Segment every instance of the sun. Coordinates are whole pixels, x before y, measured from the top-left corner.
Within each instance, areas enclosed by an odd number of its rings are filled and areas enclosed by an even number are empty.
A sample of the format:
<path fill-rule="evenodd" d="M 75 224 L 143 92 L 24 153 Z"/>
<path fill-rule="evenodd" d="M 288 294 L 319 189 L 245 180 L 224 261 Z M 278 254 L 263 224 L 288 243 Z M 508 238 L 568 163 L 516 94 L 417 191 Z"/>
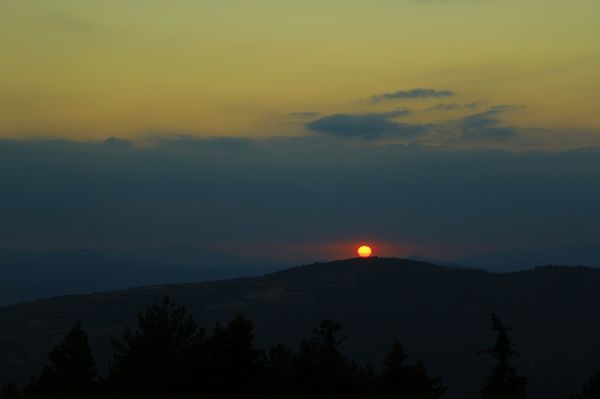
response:
<path fill-rule="evenodd" d="M 371 247 L 366 245 L 361 245 L 357 250 L 358 255 L 363 258 L 371 257 L 372 251 Z"/>

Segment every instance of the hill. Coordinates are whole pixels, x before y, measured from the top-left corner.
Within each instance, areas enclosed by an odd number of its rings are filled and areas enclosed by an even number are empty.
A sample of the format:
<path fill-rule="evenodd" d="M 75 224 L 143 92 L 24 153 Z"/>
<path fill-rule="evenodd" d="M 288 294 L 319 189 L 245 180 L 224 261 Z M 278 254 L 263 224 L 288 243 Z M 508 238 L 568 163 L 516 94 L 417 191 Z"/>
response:
<path fill-rule="evenodd" d="M 493 342 L 494 336 L 489 330 L 489 314 L 494 311 L 512 329 L 511 334 L 521 355 L 516 361 L 521 372 L 529 377 L 531 398 L 562 398 L 579 387 L 600 365 L 600 270 L 584 268 L 545 267 L 523 272 L 496 274 L 481 271 L 445 268 L 422 262 L 399 259 L 371 258 L 311 264 L 259 277 L 202 283 L 157 286 L 76 296 L 58 297 L 0 308 L 0 374 L 5 378 L 24 378 L 35 371 L 51 346 L 70 328 L 75 320 L 81 320 L 88 331 L 101 367 L 109 360 L 110 337 L 119 337 L 125 325 L 133 325 L 135 312 L 166 295 L 185 305 L 201 323 L 208 325 L 243 313 L 255 322 L 258 345 L 280 342 L 291 344 L 308 335 L 321 319 L 328 318 L 341 322 L 348 339 L 344 347 L 347 353 L 360 359 L 380 362 L 383 354 L 396 339 L 404 344 L 411 359 L 422 359 L 434 375 L 442 376 L 449 389 L 447 398 L 476 398 L 491 361 L 476 353 Z"/>
<path fill-rule="evenodd" d="M 526 270 L 535 265 L 558 264 L 568 266 L 573 266 L 584 265 L 592 267 L 600 267 L 600 249 L 596 246 L 577 245 L 561 246 L 556 245 L 551 247 L 514 248 L 509 250 L 473 255 L 455 259 L 456 263 L 470 267 L 480 268 L 486 270 L 496 272 L 506 272 Z"/>
<path fill-rule="evenodd" d="M 284 268 L 279 262 L 233 256 L 221 252 L 188 246 L 121 250 L 28 251 L 0 251 L 0 305 L 6 305 L 45 297 L 120 289 L 136 286 L 213 280 L 240 277 L 256 276 Z"/>

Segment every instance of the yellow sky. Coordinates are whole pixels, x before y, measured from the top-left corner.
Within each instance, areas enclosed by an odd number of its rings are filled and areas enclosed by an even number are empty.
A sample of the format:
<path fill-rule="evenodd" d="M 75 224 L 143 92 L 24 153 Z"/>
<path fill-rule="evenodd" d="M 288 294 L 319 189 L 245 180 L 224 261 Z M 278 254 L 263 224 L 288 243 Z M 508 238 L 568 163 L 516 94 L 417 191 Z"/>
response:
<path fill-rule="evenodd" d="M 568 129 L 600 132 L 600 0 L 265 0 L 173 0 L 169 1 L 97 0 L 0 0 L 0 137 L 56 136 L 79 139 L 97 139 L 114 136 L 135 138 L 148 133 L 187 133 L 211 136 L 222 135 L 258 136 L 303 133 L 302 122 L 288 116 L 292 112 L 363 113 L 406 107 L 419 111 L 439 102 L 510 104 L 522 106 L 521 110 L 505 116 L 505 124 L 556 130 Z M 415 88 L 447 89 L 458 94 L 452 99 L 407 100 L 373 106 L 366 101 L 371 95 Z M 410 121 L 441 120 L 449 115 L 415 112 Z"/>

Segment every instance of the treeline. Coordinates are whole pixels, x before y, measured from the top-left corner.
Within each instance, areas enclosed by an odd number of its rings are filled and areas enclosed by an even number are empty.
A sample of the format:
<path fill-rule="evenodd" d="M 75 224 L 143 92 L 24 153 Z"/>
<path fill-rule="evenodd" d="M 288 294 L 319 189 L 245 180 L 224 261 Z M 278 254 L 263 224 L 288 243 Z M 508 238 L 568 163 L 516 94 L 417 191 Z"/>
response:
<path fill-rule="evenodd" d="M 99 377 L 88 342 L 88 336 L 78 322 L 57 347 L 50 352 L 48 362 L 39 374 L 23 387 L 7 383 L 0 392 L 0 399 L 34 399 L 159 398 L 163 399 L 196 398 L 282 398 L 299 399 L 310 398 L 441 399 L 447 390 L 440 378 L 431 377 L 423 363 L 408 364 L 403 347 L 397 342 L 393 344 L 378 373 L 372 364 L 360 364 L 342 354 L 340 348 L 344 341 L 339 324 L 325 319 L 314 331 L 311 338 L 303 340 L 296 348 L 277 345 L 265 351 L 254 348 L 252 323 L 240 315 L 224 325 L 218 325 L 210 332 L 197 324 L 184 308 L 165 298 L 162 303 L 153 305 L 138 314 L 138 325 L 135 332 L 126 331 L 121 341 L 113 341 L 114 356 L 106 376 Z M 527 380 L 510 365 L 509 359 L 516 354 L 508 337 L 506 329 L 496 316 L 492 314 L 492 330 L 498 335 L 495 344 L 484 351 L 494 357 L 496 362 L 481 390 L 482 399 L 526 399 Z M 600 399 L 600 373 L 597 373 L 573 399 Z"/>

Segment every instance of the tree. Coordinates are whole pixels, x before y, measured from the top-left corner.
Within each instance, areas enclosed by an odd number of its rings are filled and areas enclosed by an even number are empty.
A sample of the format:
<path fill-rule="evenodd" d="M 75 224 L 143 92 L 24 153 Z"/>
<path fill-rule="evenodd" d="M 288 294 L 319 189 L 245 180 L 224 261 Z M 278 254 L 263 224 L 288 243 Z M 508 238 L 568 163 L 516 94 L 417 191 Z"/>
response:
<path fill-rule="evenodd" d="M 184 364 L 189 353 L 197 342 L 203 338 L 203 330 L 199 330 L 192 317 L 188 315 L 185 308 L 177 305 L 166 296 L 161 303 L 147 307 L 145 311 L 139 313 L 137 331 L 132 334 L 129 330 L 124 333 L 123 343 L 113 341 L 114 356 L 107 380 L 107 386 L 112 395 L 121 396 L 129 398 L 154 398 L 177 397 L 189 386 L 184 379 L 186 375 Z"/>
<path fill-rule="evenodd" d="M 315 395 L 325 397 L 335 397 L 336 392 L 341 388 L 340 377 L 343 371 L 344 361 L 343 357 L 339 350 L 340 347 L 345 338 L 339 336 L 341 329 L 341 325 L 335 322 L 328 320 L 323 320 L 318 327 L 313 330 L 313 337 L 301 342 L 298 352 L 297 365 L 298 389 L 302 394 L 301 396 L 307 397 Z"/>
<path fill-rule="evenodd" d="M 397 398 L 408 399 L 436 399 L 442 397 L 447 390 L 442 384 L 440 378 L 430 378 L 423 363 L 419 362 L 414 365 L 409 365 L 405 364 L 407 357 L 401 344 L 397 342 L 392 345 L 391 351 L 386 356 L 384 361 L 382 373 L 379 379 L 379 397 L 387 399 Z"/>
<path fill-rule="evenodd" d="M 209 392 L 209 396 L 221 398 L 239 398 L 243 396 L 261 396 L 265 388 L 265 371 L 264 352 L 255 349 L 253 345 L 254 335 L 252 322 L 239 314 L 224 326 L 217 324 L 212 334 L 207 337 L 202 347 L 198 347 L 194 360 L 197 374 L 203 375 L 205 379 L 198 389 Z"/>
<path fill-rule="evenodd" d="M 13 383 L 9 382 L 1 387 L 0 390 L 0 399 L 22 399 L 23 397 L 23 393 L 21 389 Z"/>
<path fill-rule="evenodd" d="M 481 352 L 487 353 L 495 358 L 496 363 L 492 368 L 492 372 L 487 378 L 483 387 L 481 393 L 483 399 L 526 399 L 527 378 L 518 375 L 516 369 L 509 364 L 509 359 L 518 354 L 513 348 L 512 342 L 508 338 L 507 330 L 496 315 L 491 315 L 492 326 L 491 330 L 497 333 L 497 339 L 495 345 Z"/>
<path fill-rule="evenodd" d="M 409 372 L 409 366 L 405 365 L 407 357 L 401 344 L 395 341 L 391 350 L 385 357 L 381 376 L 379 378 L 379 390 L 381 398 L 399 398 L 403 397 L 403 393 Z"/>
<path fill-rule="evenodd" d="M 298 358 L 295 351 L 283 345 L 279 344 L 273 347 L 267 352 L 265 365 L 266 381 L 266 396 L 269 398 L 298 398 L 298 392 L 296 385 L 298 380 L 297 369 Z"/>
<path fill-rule="evenodd" d="M 582 388 L 581 392 L 571 396 L 570 399 L 600 399 L 600 371 L 593 375 L 590 379 Z"/>
<path fill-rule="evenodd" d="M 78 321 L 73 328 L 65 337 L 60 344 L 49 353 L 49 364 L 44 366 L 39 378 L 34 378 L 25 391 L 28 398 L 34 399 L 38 398 L 51 399 L 79 399 L 92 397 L 95 391 L 97 374 L 94 362 L 88 342 L 88 336 Z"/>
<path fill-rule="evenodd" d="M 341 324 L 328 320 L 323 320 L 319 326 L 313 330 L 313 338 L 301 342 L 298 352 L 296 365 L 297 391 L 300 398 L 314 397 L 345 398 L 366 398 L 371 395 L 372 385 L 368 380 L 372 375 L 372 370 L 358 366 L 347 358 L 340 352 L 340 348 L 345 339 L 341 334 Z"/>

